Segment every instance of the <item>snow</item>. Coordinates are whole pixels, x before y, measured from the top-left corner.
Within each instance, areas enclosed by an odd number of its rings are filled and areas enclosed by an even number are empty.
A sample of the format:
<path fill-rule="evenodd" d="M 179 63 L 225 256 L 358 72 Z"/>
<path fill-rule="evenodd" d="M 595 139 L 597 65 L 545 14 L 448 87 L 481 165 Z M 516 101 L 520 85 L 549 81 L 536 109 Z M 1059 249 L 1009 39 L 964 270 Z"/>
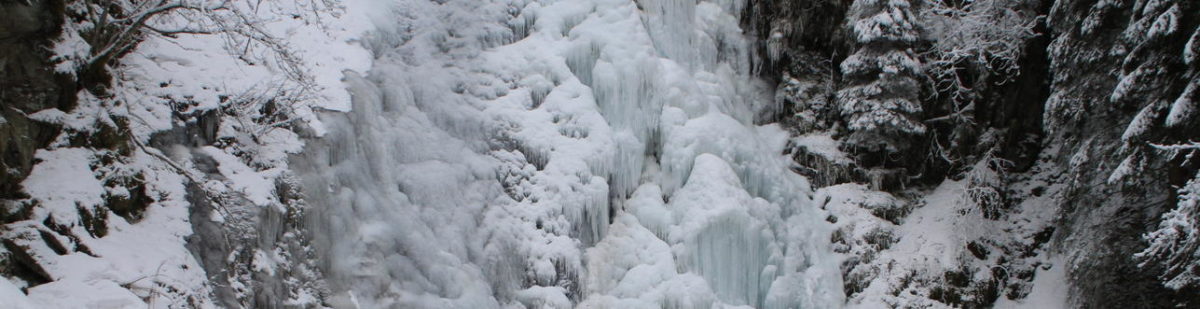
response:
<path fill-rule="evenodd" d="M 204 309 L 212 305 L 204 299 L 190 299 L 194 295 L 208 295 L 207 277 L 184 244 L 184 237 L 191 234 L 182 176 L 173 173 L 148 155 L 136 154 L 125 165 L 129 168 L 147 173 L 148 190 L 156 198 L 138 222 L 128 222 L 123 218 L 109 212 L 98 212 L 107 215 L 108 234 L 101 237 L 91 236 L 79 223 L 77 207 L 91 209 L 100 205 L 108 192 L 99 177 L 89 166 L 93 161 L 94 151 L 80 148 L 60 148 L 39 151 L 38 156 L 43 161 L 23 184 L 33 199 L 42 203 L 43 207 L 35 208 L 33 219 L 12 225 L 5 237 L 31 249 L 54 281 L 29 288 L 28 297 L 15 298 L 39 308 L 148 308 L 174 308 L 191 301 Z M 54 222 L 68 225 L 74 236 L 68 243 L 63 236 L 59 241 L 71 244 L 76 248 L 64 255 L 56 254 L 38 240 L 30 239 L 22 227 L 40 221 L 52 216 Z M 80 246 L 85 246 L 89 251 L 79 251 Z M 8 280 L 0 280 L 10 286 Z"/>
<path fill-rule="evenodd" d="M 18 287 L 8 280 L 0 280 L 0 298 L 7 302 L 6 306 L 11 306 L 12 309 L 33 309 L 37 308 Z"/>
<path fill-rule="evenodd" d="M 255 204 L 261 206 L 265 206 L 270 204 L 271 199 L 274 195 L 274 182 L 270 180 L 275 177 L 264 175 L 272 172 L 270 171 L 259 172 L 243 163 L 240 159 L 223 151 L 224 150 L 209 146 L 200 148 L 202 151 L 217 162 L 217 167 L 220 173 L 228 182 L 233 188 Z"/>
<path fill-rule="evenodd" d="M 906 281 L 923 282 L 928 280 L 941 281 L 943 272 L 956 271 L 966 252 L 964 244 L 994 230 L 999 223 L 983 219 L 965 203 L 960 203 L 964 188 L 962 182 L 946 181 L 918 201 L 918 206 L 899 223 L 882 220 L 881 216 L 902 206 L 902 202 L 885 193 L 875 192 L 860 184 L 847 184 L 821 188 L 816 199 L 825 201 L 823 207 L 835 215 L 847 245 L 841 252 L 863 264 L 849 270 L 848 278 L 862 278 L 862 291 L 849 297 L 846 306 L 850 308 L 870 308 L 893 307 L 899 304 L 927 307 L 946 307 L 946 305 L 928 299 L 928 287 L 922 284 L 905 284 Z"/>
<path fill-rule="evenodd" d="M 958 202 L 962 183 L 948 181 L 937 188 L 925 200 L 926 206 L 917 209 L 906 219 L 904 224 L 899 228 L 899 232 L 910 237 L 901 237 L 893 249 L 899 252 L 911 252 L 922 251 L 922 255 L 913 259 L 924 259 L 923 263 L 932 263 L 929 265 L 953 265 L 956 255 L 962 253 L 959 245 L 969 239 L 979 236 L 989 229 L 983 226 L 966 225 L 957 220 L 947 217 L 959 212 L 955 208 L 968 206 Z"/>
<path fill-rule="evenodd" d="M 1112 171 L 1106 181 L 1109 184 L 1117 184 L 1124 180 L 1128 177 L 1137 173 L 1144 169 L 1144 162 L 1139 152 L 1128 156 Z"/>
<path fill-rule="evenodd" d="M 1190 64 L 1196 61 L 1199 56 L 1200 58 L 1200 29 L 1197 29 L 1190 37 L 1186 44 L 1182 55 L 1185 63 Z"/>
<path fill-rule="evenodd" d="M 1051 259 L 1050 263 L 1038 268 L 1034 276 L 1030 293 L 1024 298 L 1020 300 L 1011 300 L 1004 296 L 998 299 L 994 308 L 1000 309 L 1017 308 L 1066 308 L 1070 307 L 1068 302 L 1069 288 L 1066 271 L 1066 264 L 1060 259 Z"/>
<path fill-rule="evenodd" d="M 58 221 L 69 222 L 77 215 L 76 207 L 92 208 L 104 203 L 103 197 L 107 191 L 90 167 L 94 154 L 91 150 L 77 148 L 71 148 L 48 151 L 40 151 L 35 154 L 36 158 L 50 164 L 38 164 L 22 184 L 31 198 L 41 201 L 45 206 L 39 210 L 49 211 L 49 215 L 55 216 Z"/>
<path fill-rule="evenodd" d="M 254 10 L 264 22 L 261 26 L 266 35 L 288 43 L 287 50 L 295 54 L 301 72 L 295 72 L 313 79 L 309 81 L 297 80 L 284 59 L 279 59 L 269 52 L 248 50 L 245 55 L 232 55 L 227 50 L 229 42 L 220 35 L 202 35 L 182 34 L 173 38 L 153 37 L 139 44 L 134 56 L 125 59 L 129 77 L 137 85 L 138 94 L 128 94 L 131 100 L 148 101 L 163 104 L 169 101 L 194 103 L 192 109 L 201 111 L 216 108 L 223 103 L 222 97 L 236 97 L 264 93 L 280 92 L 293 88 L 311 88 L 302 91 L 312 91 L 312 97 L 296 110 L 319 134 L 323 126 L 312 116 L 310 108 L 348 111 L 351 99 L 342 84 L 343 71 L 365 72 L 372 64 L 370 53 L 359 44 L 361 34 L 372 29 L 367 16 L 372 13 L 363 0 L 345 3 L 345 11 L 335 14 L 317 11 L 294 2 L 270 2 Z M 299 85 L 301 81 L 312 85 Z"/>
<path fill-rule="evenodd" d="M 880 1 L 855 1 L 849 14 L 864 15 L 856 19 L 852 28 L 856 36 L 856 40 L 861 43 L 868 43 L 880 40 L 892 40 L 906 42 L 916 41 L 915 26 L 911 23 L 912 17 L 908 15 L 910 4 L 907 0 Z M 882 9 L 872 11 L 865 8 L 872 6 L 882 6 Z"/>
<path fill-rule="evenodd" d="M 1178 31 L 1179 27 L 1179 20 L 1181 17 L 1182 12 L 1178 4 L 1173 4 L 1171 7 L 1157 17 L 1152 24 L 1145 35 L 1147 39 L 1152 39 L 1166 36 Z M 1148 7 L 1145 9 L 1149 10 L 1151 8 Z"/>
<path fill-rule="evenodd" d="M 1128 144 L 1140 141 L 1146 133 L 1156 125 L 1156 121 L 1161 115 L 1162 110 L 1166 107 L 1165 102 L 1157 101 L 1143 107 L 1130 122 L 1127 126 L 1121 137 L 1122 141 Z"/>
<path fill-rule="evenodd" d="M 848 164 L 853 162 L 847 154 L 843 152 L 838 148 L 839 142 L 833 139 L 830 133 L 826 132 L 817 132 L 799 136 L 792 138 L 792 143 L 798 147 L 803 148 L 809 152 L 820 156 L 832 162 L 839 164 Z"/>
<path fill-rule="evenodd" d="M 101 281 L 94 283 L 87 283 L 76 281 L 57 281 L 36 287 L 30 291 L 30 299 L 46 307 L 53 308 L 143 308 L 147 304 L 135 295 L 111 281 Z"/>
<path fill-rule="evenodd" d="M 1200 79 L 1193 79 L 1188 85 L 1180 96 L 1171 105 L 1165 121 L 1166 126 L 1171 127 L 1185 124 L 1190 119 L 1194 118 L 1198 109 L 1196 100 L 1200 99 Z"/>
<path fill-rule="evenodd" d="M 56 108 L 49 108 L 29 115 L 29 118 L 33 120 L 49 123 L 59 124 L 64 123 L 66 118 L 68 117 L 66 113 Z"/>
<path fill-rule="evenodd" d="M 1053 202 L 1066 186 L 1055 182 L 1056 173 L 1050 173 L 1046 164 L 1039 164 L 1030 170 L 1035 176 L 1005 183 L 1004 191 L 1010 203 L 1001 215 L 988 216 L 986 207 L 970 198 L 970 175 L 961 180 L 946 180 L 931 190 L 911 191 L 896 195 L 875 191 L 862 184 L 840 184 L 818 189 L 814 197 L 817 206 L 829 212 L 829 220 L 836 228 L 832 238 L 834 249 L 841 258 L 848 293 L 845 308 L 883 308 L 906 307 L 936 308 L 968 307 L 972 304 L 992 304 L 1001 308 L 1065 308 L 1064 262 L 1056 257 L 1053 245 L 1039 238 L 1053 228 L 1059 211 Z M 1031 291 L 1028 297 L 1020 297 L 1015 302 L 1006 298 L 1013 293 L 1022 296 Z M 1014 275 L 1033 276 L 1031 282 Z M 1024 252 L 1023 256 L 1015 256 L 1009 252 Z M 999 299 L 986 299 L 992 295 L 999 295 Z"/>
<path fill-rule="evenodd" d="M 841 62 L 840 66 L 843 71 L 852 72 L 862 72 L 874 69 L 882 70 L 883 72 L 891 74 L 897 74 L 903 72 L 906 74 L 913 74 L 921 72 L 921 63 L 903 50 L 887 50 L 881 55 L 870 55 L 862 53 L 856 53 L 851 55 Z"/>

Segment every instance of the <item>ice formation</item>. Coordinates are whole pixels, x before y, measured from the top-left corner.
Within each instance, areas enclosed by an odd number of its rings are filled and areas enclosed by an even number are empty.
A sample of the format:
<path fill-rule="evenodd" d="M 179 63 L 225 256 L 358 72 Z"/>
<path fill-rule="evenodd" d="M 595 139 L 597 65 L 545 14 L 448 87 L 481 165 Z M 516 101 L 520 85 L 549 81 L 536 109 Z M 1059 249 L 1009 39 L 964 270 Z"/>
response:
<path fill-rule="evenodd" d="M 790 136 L 781 126 L 756 124 L 756 117 L 775 113 L 768 87 L 753 75 L 752 41 L 737 24 L 745 0 L 591 0 L 585 1 L 451 0 L 447 1 L 399 1 L 380 9 L 395 17 L 376 21 L 376 30 L 364 43 L 375 53 L 375 66 L 366 77 L 351 74 L 347 81 L 355 103 L 348 113 L 322 113 L 325 135 L 312 140 L 294 165 L 307 190 L 312 226 L 337 307 L 382 307 L 479 308 L 516 306 L 560 308 L 702 308 L 746 306 L 760 308 L 819 308 L 839 306 L 843 299 L 837 261 L 829 246 L 830 229 L 821 210 L 812 207 L 809 181 L 788 169 L 792 159 L 782 154 Z"/>

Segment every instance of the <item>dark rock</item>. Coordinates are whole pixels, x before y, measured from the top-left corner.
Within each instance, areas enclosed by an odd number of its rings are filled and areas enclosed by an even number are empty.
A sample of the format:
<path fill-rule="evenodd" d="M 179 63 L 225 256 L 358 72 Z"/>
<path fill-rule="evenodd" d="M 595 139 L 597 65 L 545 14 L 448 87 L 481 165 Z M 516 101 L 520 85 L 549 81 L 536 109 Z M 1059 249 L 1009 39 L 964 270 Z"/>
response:
<path fill-rule="evenodd" d="M 978 259 L 982 260 L 987 259 L 988 255 L 990 254 L 989 250 L 985 247 L 974 241 L 968 243 L 967 248 L 972 255 Z"/>
<path fill-rule="evenodd" d="M 105 198 L 105 206 L 115 214 L 124 218 L 131 223 L 139 221 L 142 217 L 142 214 L 149 205 L 153 203 L 154 199 L 148 195 L 144 177 L 139 174 L 126 177 L 112 177 L 107 180 L 106 186 L 113 187 L 121 187 L 125 188 L 129 195 L 120 195 L 108 194 Z"/>
<path fill-rule="evenodd" d="M 47 231 L 39 229 L 38 231 L 41 238 L 49 248 L 59 255 L 65 255 L 69 252 L 59 239 L 51 233 Z"/>
<path fill-rule="evenodd" d="M 7 255 L 1 256 L 7 267 L 3 270 L 6 275 L 10 275 L 21 279 L 27 282 L 31 286 L 47 283 L 53 281 L 53 277 L 41 266 L 37 259 L 30 254 L 28 246 L 19 245 L 11 239 L 4 239 L 0 241 L 7 251 Z"/>
<path fill-rule="evenodd" d="M 74 82 L 70 76 L 54 72 L 48 49 L 51 40 L 58 33 L 62 18 L 63 2 L 51 0 L 34 0 L 30 1 L 0 1 L 0 16 L 5 16 L 0 22 L 0 73 L 0 120 L 0 199 L 11 199 L 25 197 L 18 184 L 32 171 L 35 150 L 46 147 L 57 135 L 59 129 L 55 126 L 30 120 L 27 115 L 48 108 L 57 108 L 68 110 L 74 106 L 75 94 Z"/>

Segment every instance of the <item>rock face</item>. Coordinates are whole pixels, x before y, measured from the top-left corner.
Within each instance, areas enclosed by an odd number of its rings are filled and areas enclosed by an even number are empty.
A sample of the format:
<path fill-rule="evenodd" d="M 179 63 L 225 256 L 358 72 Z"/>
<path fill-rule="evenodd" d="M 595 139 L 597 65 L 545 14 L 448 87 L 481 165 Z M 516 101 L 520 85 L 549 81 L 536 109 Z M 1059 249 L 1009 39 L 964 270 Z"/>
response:
<path fill-rule="evenodd" d="M 1003 179 L 991 185 L 997 189 L 995 209 L 982 214 L 991 221 L 1004 222 L 1030 212 L 1025 205 L 1036 200 L 1055 214 L 1047 229 L 1023 235 L 1019 224 L 1006 231 L 1010 238 L 1034 247 L 963 243 L 970 253 L 983 260 L 989 250 L 1006 256 L 997 264 L 1011 268 L 1033 250 L 1063 256 L 1068 262 L 1072 306 L 1089 308 L 1196 305 L 1195 286 L 1171 291 L 1161 282 L 1162 265 L 1140 264 L 1133 256 L 1147 247 L 1143 235 L 1157 227 L 1160 216 L 1178 203 L 1176 190 L 1195 175 L 1198 165 L 1188 151 L 1164 151 L 1151 145 L 1183 144 L 1200 136 L 1200 120 L 1166 120 L 1171 103 L 1187 104 L 1196 97 L 1197 62 L 1188 60 L 1200 18 L 1200 7 L 1190 1 L 1043 1 L 913 1 L 911 10 L 920 33 L 912 49 L 928 77 L 922 88 L 920 121 L 930 129 L 920 137 L 908 140 L 916 153 L 892 158 L 886 166 L 858 157 L 854 170 L 838 180 L 880 184 L 874 188 L 916 195 L 931 184 L 967 176 L 989 157 L 1001 158 Z M 855 53 L 855 28 L 861 22 L 854 8 L 875 5 L 880 1 L 775 1 L 752 1 L 750 10 L 757 13 L 747 19 L 762 40 L 761 50 L 772 61 L 761 74 L 779 82 L 779 99 L 796 113 L 790 121 L 797 132 L 827 131 L 840 141 L 844 150 L 854 149 L 852 118 L 837 109 L 844 99 L 833 94 L 855 86 L 863 77 L 847 71 L 846 55 Z M 1005 292 L 1018 299 L 1032 272 L 1017 271 L 995 292 L 971 302 L 939 301 L 968 307 L 988 305 Z M 952 24 L 967 38 L 939 33 L 939 27 L 977 17 L 994 30 L 975 32 L 969 23 Z M 964 58 L 945 58 L 945 47 L 957 53 L 982 57 L 983 63 Z M 1004 36 L 1007 25 L 1020 25 L 1029 35 Z M 847 283 L 863 281 L 862 272 L 849 265 Z M 974 286 L 979 284 L 965 278 L 932 286 Z M 1022 192 L 1033 179 L 1045 179 L 1032 191 Z M 958 13 L 959 19 L 945 19 L 946 12 Z M 995 42 L 1009 45 L 1006 55 Z M 983 46 L 983 52 L 972 54 L 974 47 Z M 849 295 L 862 289 L 847 287 Z M 987 6 L 1004 8 L 988 12 Z"/>
<path fill-rule="evenodd" d="M 74 88 L 69 79 L 54 72 L 47 47 L 57 31 L 62 18 L 61 4 L 51 1 L 37 1 L 26 3 L 15 1 L 0 2 L 0 13 L 7 17 L 0 23 L 0 109 L 0 201 L 0 225 L 27 219 L 30 214 L 30 206 L 8 200 L 27 197 L 19 185 L 31 172 L 35 163 L 34 155 L 36 151 L 49 145 L 61 130 L 58 126 L 32 120 L 28 115 L 44 109 L 72 105 L 74 100 Z M 21 278 L 26 281 L 36 284 L 48 282 L 53 279 L 39 263 L 38 257 L 28 252 L 28 248 L 11 239 L 3 239 L 4 249 L 8 253 L 0 265 L 0 273 Z M 42 234 L 39 238 L 56 239 Z"/>
<path fill-rule="evenodd" d="M 31 171 L 36 150 L 45 147 L 56 137 L 58 130 L 55 126 L 31 120 L 28 115 L 47 108 L 68 107 L 73 104 L 75 90 L 70 78 L 54 72 L 48 49 L 51 39 L 58 33 L 62 15 L 60 1 L 5 1 L 0 3 L 0 12 L 5 18 L 0 23 L 0 73 L 0 117 L 0 180 L 0 198 L 15 198 L 21 196 L 18 185 Z"/>

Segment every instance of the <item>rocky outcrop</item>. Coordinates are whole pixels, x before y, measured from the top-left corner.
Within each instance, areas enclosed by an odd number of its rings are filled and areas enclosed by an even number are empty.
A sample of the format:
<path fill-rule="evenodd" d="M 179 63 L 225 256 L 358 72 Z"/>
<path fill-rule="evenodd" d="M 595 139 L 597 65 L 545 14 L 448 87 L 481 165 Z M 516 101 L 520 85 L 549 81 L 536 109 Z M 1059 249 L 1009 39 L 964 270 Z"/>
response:
<path fill-rule="evenodd" d="M 0 23 L 0 73 L 0 120 L 0 200 L 21 197 L 19 184 L 32 170 L 35 150 L 46 147 L 56 136 L 59 130 L 56 126 L 32 120 L 27 115 L 49 108 L 70 108 L 74 103 L 75 88 L 71 77 L 54 71 L 48 47 L 58 32 L 62 17 L 62 2 L 50 0 L 29 1 L 0 1 L 0 15 L 6 16 Z M 0 214 L 0 221 L 9 222 L 8 214 Z"/>
<path fill-rule="evenodd" d="M 0 225 L 27 219 L 34 204 L 9 200 L 27 196 L 21 190 L 20 183 L 29 175 L 35 163 L 34 155 L 37 150 L 46 147 L 58 134 L 60 127 L 31 119 L 28 115 L 44 109 L 71 105 L 74 98 L 70 78 L 54 72 L 47 48 L 61 21 L 61 4 L 54 1 L 2 1 L 0 5 L 0 12 L 5 18 L 0 23 L 0 73 L 0 124 L 0 204 Z M 3 239 L 5 254 L 0 255 L 0 274 L 18 277 L 33 284 L 44 283 L 53 280 L 26 246 L 11 239 Z M 47 241 L 57 241 L 51 236 Z M 39 238 L 43 236 L 28 235 Z"/>

